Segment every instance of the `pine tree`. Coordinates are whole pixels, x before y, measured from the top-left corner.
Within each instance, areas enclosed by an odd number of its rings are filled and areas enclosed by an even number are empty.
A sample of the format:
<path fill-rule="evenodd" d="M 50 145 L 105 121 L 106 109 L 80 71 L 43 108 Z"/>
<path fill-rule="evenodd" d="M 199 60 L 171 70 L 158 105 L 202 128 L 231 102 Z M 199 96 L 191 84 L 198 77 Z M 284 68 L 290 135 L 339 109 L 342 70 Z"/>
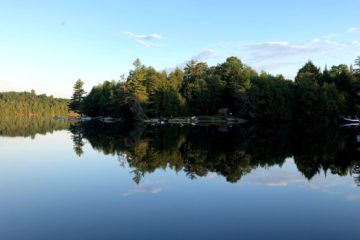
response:
<path fill-rule="evenodd" d="M 74 88 L 73 96 L 72 94 L 71 100 L 69 106 L 70 110 L 71 110 L 77 113 L 81 113 L 83 100 L 84 98 L 85 92 L 83 88 L 84 82 L 80 79 L 78 79 L 74 85 L 73 90 Z"/>

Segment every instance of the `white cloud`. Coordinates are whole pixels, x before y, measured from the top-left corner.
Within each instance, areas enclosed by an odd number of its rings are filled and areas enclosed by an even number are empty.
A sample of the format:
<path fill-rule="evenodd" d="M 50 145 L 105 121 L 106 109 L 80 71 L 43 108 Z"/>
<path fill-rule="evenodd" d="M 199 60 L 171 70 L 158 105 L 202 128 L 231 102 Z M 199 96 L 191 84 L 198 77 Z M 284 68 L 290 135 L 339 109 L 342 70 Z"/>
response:
<path fill-rule="evenodd" d="M 204 50 L 197 55 L 192 58 L 193 59 L 200 62 L 205 61 L 212 58 L 218 57 L 218 53 L 215 50 L 211 49 L 206 49 Z"/>
<path fill-rule="evenodd" d="M 156 46 L 162 46 L 162 45 L 154 41 L 163 39 L 162 38 L 162 36 L 156 33 L 150 34 L 135 34 L 131 32 L 125 31 L 121 32 L 126 36 L 145 46 L 145 47 Z"/>
<path fill-rule="evenodd" d="M 249 181 L 254 183 L 259 184 L 270 186 L 276 186 L 278 187 L 283 186 L 287 186 L 293 184 L 306 184 L 307 180 L 298 172 L 287 171 L 282 169 L 279 167 L 273 167 L 271 170 L 267 169 L 259 169 L 251 174 L 253 174 L 254 175 L 247 177 L 247 179 L 251 180 Z"/>
<path fill-rule="evenodd" d="M 359 46 L 360 46 L 360 42 L 355 40 L 351 42 L 353 43 L 352 44 Z"/>
<path fill-rule="evenodd" d="M 355 27 L 351 27 L 347 29 L 347 32 L 352 33 L 359 33 L 360 32 L 360 28 Z"/>
<path fill-rule="evenodd" d="M 270 168 L 259 168 L 255 170 L 250 174 L 244 177 L 242 181 L 243 185 L 245 182 L 265 185 L 271 187 L 284 187 L 294 185 L 305 187 L 314 191 L 325 193 L 325 194 L 338 195 L 349 201 L 360 201 L 360 194 L 356 193 L 357 188 L 354 184 L 354 180 L 352 176 L 341 176 L 334 174 L 325 174 L 325 171 L 314 176 L 311 180 L 307 180 L 299 170 L 293 158 L 288 158 L 282 166 L 273 166 Z"/>
<path fill-rule="evenodd" d="M 213 172 L 209 172 L 205 177 L 205 179 L 210 180 L 216 178 L 218 176 L 217 173 Z"/>
<path fill-rule="evenodd" d="M 249 45 L 244 46 L 245 52 L 249 59 L 250 64 L 253 63 L 257 63 L 269 60 L 273 61 L 275 59 L 287 58 L 302 55 L 310 58 L 312 54 L 327 53 L 325 52 L 333 51 L 347 46 L 328 39 L 315 38 L 311 40 L 295 43 L 291 43 L 283 41 L 279 42 L 268 42 Z"/>
<path fill-rule="evenodd" d="M 219 56 L 218 52 L 212 49 L 205 49 L 198 54 L 190 58 L 198 62 L 204 62 L 210 59 L 215 58 Z M 186 66 L 188 62 L 189 61 L 185 61 L 176 65 L 175 67 L 169 67 L 164 70 L 169 73 L 170 72 L 174 71 L 177 68 L 184 69 Z"/>
<path fill-rule="evenodd" d="M 261 65 L 257 66 L 254 66 L 254 68 L 258 71 L 262 71 L 262 70 L 266 71 L 270 71 L 282 68 L 284 67 L 296 65 L 303 64 L 303 61 L 281 61 L 277 62 L 274 62 Z M 292 78 L 291 76 L 290 78 Z"/>
<path fill-rule="evenodd" d="M 205 49 L 191 58 L 199 62 L 216 62 L 226 56 L 237 56 L 247 64 L 258 71 L 263 70 L 276 74 L 282 73 L 287 79 L 292 79 L 298 68 L 308 60 L 312 60 L 316 62 L 321 62 L 321 66 L 326 64 L 328 59 L 336 59 L 340 57 L 344 58 L 358 51 L 360 46 L 360 41 L 349 41 L 349 39 L 337 38 L 346 34 L 342 34 L 334 33 L 321 36 L 292 42 L 288 41 L 275 41 L 261 42 L 253 44 L 246 44 L 242 42 L 213 45 L 213 47 Z M 186 62 L 178 63 L 177 67 L 183 68 L 186 66 Z M 169 72 L 175 69 L 175 67 L 170 67 L 165 70 Z"/>
<path fill-rule="evenodd" d="M 333 38 L 342 36 L 342 34 L 335 33 L 331 33 L 329 34 L 324 36 L 323 38 L 328 39 L 332 39 Z"/>
<path fill-rule="evenodd" d="M 157 187 L 153 188 L 155 187 L 137 187 L 137 188 L 130 190 L 122 195 L 125 197 L 132 195 L 136 193 L 150 193 L 155 194 L 161 192 L 162 189 Z"/>

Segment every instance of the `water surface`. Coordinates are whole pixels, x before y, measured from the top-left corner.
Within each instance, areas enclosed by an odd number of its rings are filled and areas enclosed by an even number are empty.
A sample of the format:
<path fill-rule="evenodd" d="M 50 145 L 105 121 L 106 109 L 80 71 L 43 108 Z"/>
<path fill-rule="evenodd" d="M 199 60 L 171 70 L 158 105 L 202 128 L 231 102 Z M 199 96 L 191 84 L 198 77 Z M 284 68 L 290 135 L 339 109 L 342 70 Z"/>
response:
<path fill-rule="evenodd" d="M 358 229 L 360 221 L 360 157 L 360 144 L 356 142 L 357 129 L 343 128 L 336 126 L 308 125 L 299 126 L 285 125 L 274 125 L 231 127 L 179 127 L 173 126 L 153 127 L 149 126 L 131 127 L 118 124 L 106 124 L 95 122 L 80 124 L 64 122 L 31 120 L 18 122 L 0 121 L 0 239 L 358 239 Z"/>

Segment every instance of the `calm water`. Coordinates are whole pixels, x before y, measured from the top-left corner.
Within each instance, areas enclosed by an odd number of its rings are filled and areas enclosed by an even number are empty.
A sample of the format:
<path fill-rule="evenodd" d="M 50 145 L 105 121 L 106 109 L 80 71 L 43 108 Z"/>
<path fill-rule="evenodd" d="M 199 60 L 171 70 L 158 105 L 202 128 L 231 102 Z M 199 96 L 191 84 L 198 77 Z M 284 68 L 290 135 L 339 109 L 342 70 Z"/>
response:
<path fill-rule="evenodd" d="M 91 122 L 82 125 L 56 121 L 10 121 L 0 120 L 0 239 L 208 239 L 359 239 L 360 211 L 360 144 L 356 142 L 357 129 L 343 128 L 335 126 L 308 125 L 304 126 L 276 125 L 232 127 L 141 127 L 135 128 Z"/>

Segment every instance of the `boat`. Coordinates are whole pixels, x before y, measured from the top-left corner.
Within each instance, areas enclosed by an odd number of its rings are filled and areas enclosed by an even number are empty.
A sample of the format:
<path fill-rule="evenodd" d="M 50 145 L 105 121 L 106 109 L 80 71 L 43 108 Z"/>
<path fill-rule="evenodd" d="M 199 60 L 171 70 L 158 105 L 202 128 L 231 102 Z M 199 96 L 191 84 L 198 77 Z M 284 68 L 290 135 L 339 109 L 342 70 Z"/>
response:
<path fill-rule="evenodd" d="M 342 119 L 344 122 L 353 123 L 360 124 L 360 119 L 356 117 L 355 118 L 347 117 L 342 117 Z"/>
<path fill-rule="evenodd" d="M 73 121 L 79 120 L 78 119 L 78 117 L 74 116 L 68 116 L 68 120 Z"/>
<path fill-rule="evenodd" d="M 101 121 L 105 123 L 113 123 L 119 121 L 119 119 L 118 118 L 106 117 L 104 118 L 102 118 Z"/>
<path fill-rule="evenodd" d="M 83 121 L 90 121 L 91 119 L 91 117 L 81 117 L 80 120 Z"/>
<path fill-rule="evenodd" d="M 346 124 L 342 124 L 341 127 L 353 128 L 357 128 L 359 125 L 359 123 L 344 123 Z"/>
<path fill-rule="evenodd" d="M 57 120 L 65 120 L 65 117 L 63 116 L 56 116 L 52 119 Z"/>

